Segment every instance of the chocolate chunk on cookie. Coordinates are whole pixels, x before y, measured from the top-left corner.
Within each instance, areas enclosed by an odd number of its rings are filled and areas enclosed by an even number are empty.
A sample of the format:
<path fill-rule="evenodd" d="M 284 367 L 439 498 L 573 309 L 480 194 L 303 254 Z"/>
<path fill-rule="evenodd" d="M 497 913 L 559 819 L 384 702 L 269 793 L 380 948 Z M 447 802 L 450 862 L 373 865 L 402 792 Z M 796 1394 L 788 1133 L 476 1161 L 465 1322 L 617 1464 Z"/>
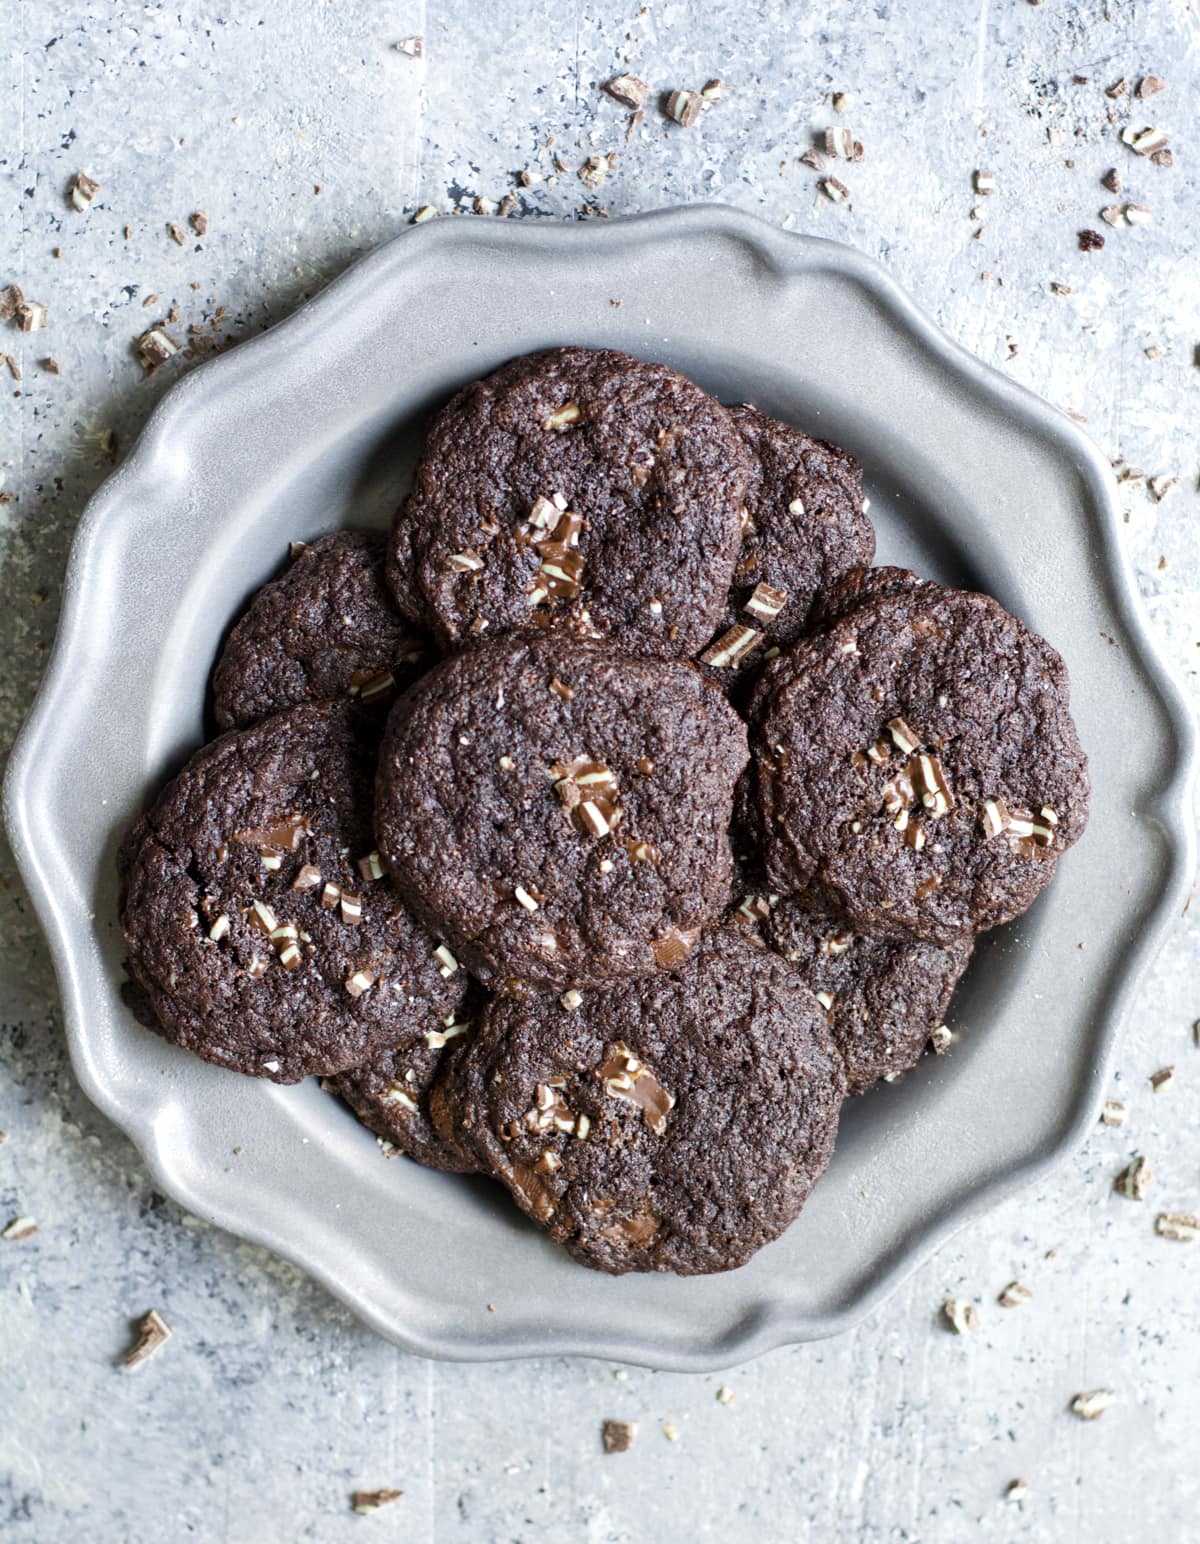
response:
<path fill-rule="evenodd" d="M 869 564 L 874 554 L 875 534 L 865 513 L 860 469 L 853 456 L 745 405 L 729 411 L 752 457 L 752 469 L 744 500 L 743 540 L 724 614 L 700 659 L 722 679 L 730 679 L 742 665 L 758 665 L 766 649 L 789 645 L 805 632 L 814 599 L 854 567 Z"/>
<path fill-rule="evenodd" d="M 372 833 L 373 746 L 352 703 L 302 705 L 221 738 L 198 752 L 129 832 L 123 845 L 121 914 L 131 976 L 146 995 L 166 1038 L 214 1063 L 285 1083 L 358 1065 L 384 1047 L 412 1045 L 458 1008 L 466 983 L 451 954 L 412 919 L 384 874 Z"/>
<path fill-rule="evenodd" d="M 740 511 L 750 470 L 749 456 L 725 409 L 678 372 L 613 351 L 566 347 L 519 358 L 458 393 L 434 418 L 408 501 L 397 516 L 389 556 L 388 576 L 399 605 L 415 620 L 430 620 L 440 641 L 451 648 L 515 632 L 560 631 L 587 638 L 611 636 L 621 650 L 663 658 L 689 657 L 705 644 L 722 611 L 741 541 Z"/>
<path fill-rule="evenodd" d="M 830 1031 L 845 1066 L 849 1094 L 861 1094 L 879 1079 L 895 1077 L 917 1064 L 934 1029 L 941 1023 L 953 992 L 973 953 L 973 939 L 967 937 L 944 948 L 913 941 L 868 938 L 856 933 L 843 919 L 814 912 L 800 900 L 782 897 L 763 909 L 763 931 L 771 947 L 791 963 L 828 1013 Z"/>
<path fill-rule="evenodd" d="M 213 675 L 214 712 L 220 729 L 242 726 L 302 702 L 349 697 L 368 702 L 387 703 L 417 676 L 433 657 L 432 643 L 399 616 L 383 579 L 384 538 L 356 532 L 337 532 L 301 546 L 286 572 L 260 589 L 229 634 Z"/>
<path fill-rule="evenodd" d="M 794 1220 L 832 1153 L 844 1088 L 843 1073 L 818 1004 L 791 968 L 741 930 L 729 924 L 706 931 L 691 956 L 670 974 L 561 997 L 492 999 L 479 1034 L 453 1062 L 439 1093 L 455 1114 L 461 1140 L 508 1186 L 520 1206 L 584 1264 L 605 1271 L 717 1272 L 741 1265 Z"/>
<path fill-rule="evenodd" d="M 454 1046 L 473 1029 L 469 1021 L 460 1011 L 405 1049 L 389 1049 L 373 1057 L 369 1062 L 326 1080 L 324 1086 L 347 1103 L 360 1121 L 383 1142 L 424 1166 L 449 1172 L 475 1172 L 479 1166 L 451 1142 L 441 1139 L 430 1117 L 429 1094 L 445 1061 L 447 1048 Z"/>
<path fill-rule="evenodd" d="M 753 707 L 751 792 L 769 889 L 782 894 L 809 892 L 816 905 L 847 917 L 858 931 L 881 937 L 909 935 L 943 945 L 1010 920 L 1024 911 L 1051 879 L 1058 857 L 1081 835 L 1086 821 L 1089 792 L 1086 762 L 1070 715 L 1067 669 L 1054 649 L 989 597 L 923 584 L 863 604 L 767 667 Z"/>
<path fill-rule="evenodd" d="M 377 786 L 377 836 L 399 892 L 431 929 L 442 931 L 466 966 L 486 981 L 559 989 L 671 968 L 687 953 L 701 927 L 721 910 L 728 897 L 733 867 L 728 836 L 734 784 L 746 760 L 745 729 L 716 686 L 688 664 L 614 656 L 605 646 L 547 635 L 513 639 L 452 657 L 433 669 L 395 705 L 385 733 Z"/>

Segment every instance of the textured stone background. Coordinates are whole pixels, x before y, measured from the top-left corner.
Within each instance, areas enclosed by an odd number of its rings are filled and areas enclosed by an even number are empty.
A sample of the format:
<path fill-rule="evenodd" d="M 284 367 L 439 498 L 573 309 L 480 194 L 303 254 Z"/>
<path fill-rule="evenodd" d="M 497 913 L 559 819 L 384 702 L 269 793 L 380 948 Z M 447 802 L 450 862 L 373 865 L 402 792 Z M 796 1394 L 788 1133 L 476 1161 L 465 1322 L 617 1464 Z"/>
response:
<path fill-rule="evenodd" d="M 773 0 L 637 5 L 336 0 L 209 6 L 0 0 L 1 278 L 50 306 L 47 332 L 2 331 L 24 379 L 4 382 L 0 455 L 10 502 L 0 507 L 0 747 L 6 748 L 29 702 L 54 630 L 65 553 L 83 503 L 107 472 L 106 435 L 126 447 L 185 359 L 144 379 L 130 339 L 177 303 L 184 327 L 227 309 L 219 334 L 249 337 L 429 204 L 467 217 L 474 194 L 501 198 L 525 166 L 549 175 L 519 195 L 523 218 L 573 218 L 598 199 L 612 215 L 687 200 L 716 198 L 869 251 L 965 346 L 1080 415 L 1105 452 L 1182 482 L 1160 505 L 1128 484 L 1127 549 L 1162 644 L 1195 691 L 1200 637 L 1200 397 L 1195 104 L 1200 87 L 1197 11 L 1183 0 L 897 0 L 813 7 Z M 855 1334 L 706 1379 L 567 1361 L 488 1367 L 428 1366 L 381 1343 L 293 1269 L 190 1218 L 155 1192 L 128 1142 L 88 1106 L 69 1074 L 47 956 L 7 854 L 0 848 L 0 1211 L 37 1217 L 35 1238 L 0 1245 L 0 1533 L 12 1540 L 550 1539 L 1181 1540 L 1195 1535 L 1200 1367 L 1200 1250 L 1153 1236 L 1153 1206 L 1115 1198 L 1111 1176 L 1137 1150 L 1152 1158 L 1162 1204 L 1200 1205 L 1200 1056 L 1190 1036 L 1200 1005 L 1197 913 L 1179 923 L 1123 1041 L 1116 1090 L 1132 1104 L 1128 1128 L 1103 1130 L 1039 1192 L 1024 1194 L 968 1229 Z M 627 147 L 623 115 L 596 86 L 628 61 L 658 89 L 724 76 L 736 90 L 689 132 L 653 113 Z M 835 208 L 797 156 L 832 121 L 851 125 L 867 155 L 844 173 L 854 202 Z M 115 1366 L 135 1315 L 159 1305 L 176 1331 L 163 1354 L 133 1377 Z M 1101 174 L 1115 164 L 1154 222 L 1136 230 L 1098 224 Z M 1129 119 L 1166 128 L 1177 151 L 1172 170 L 1135 159 L 1116 137 Z M 949 1293 L 979 1302 L 982 1328 L 958 1339 L 935 1322 Z M 404 1499 L 372 1521 L 348 1512 L 352 1488 L 398 1486 Z M 604 1458 L 598 1428 L 608 1415 L 641 1422 L 633 1453 Z M 1146 104 L 1105 98 L 1104 86 L 1154 71 L 1168 88 Z M 1068 1414 L 1071 1395 L 1100 1384 L 1120 1400 L 1094 1425 Z M 617 169 L 595 197 L 573 175 L 585 155 L 617 149 Z M 89 214 L 70 212 L 63 190 L 80 167 L 104 183 Z M 209 235 L 175 246 L 165 226 L 206 209 Z M 1006 1313 L 994 1295 L 1016 1274 L 1036 1292 L 1030 1305 Z M 1168 1062 L 1179 1067 L 1171 1092 L 1153 1095 L 1147 1075 Z M 992 167 L 999 193 L 976 200 L 970 172 Z M 427 37 L 423 63 L 389 46 L 417 32 Z M 1083 225 L 1106 234 L 1102 253 L 1076 250 Z M 1016 1475 L 1031 1486 L 1021 1505 L 1002 1499 Z M 840 120 L 828 105 L 832 90 L 851 97 Z"/>

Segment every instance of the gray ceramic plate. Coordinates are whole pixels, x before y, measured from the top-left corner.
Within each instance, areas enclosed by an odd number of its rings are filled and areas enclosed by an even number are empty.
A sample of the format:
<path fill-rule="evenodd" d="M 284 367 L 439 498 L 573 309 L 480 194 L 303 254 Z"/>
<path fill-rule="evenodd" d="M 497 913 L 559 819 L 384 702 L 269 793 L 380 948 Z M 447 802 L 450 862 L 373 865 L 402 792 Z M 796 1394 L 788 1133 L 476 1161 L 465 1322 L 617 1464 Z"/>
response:
<path fill-rule="evenodd" d="M 438 1357 L 483 1358 L 571 1351 L 683 1369 L 708 1369 L 852 1325 L 960 1223 L 1062 1158 L 1095 1118 L 1118 1025 L 1192 875 L 1188 789 L 1193 730 L 1181 697 L 1152 650 L 1118 549 L 1114 487 L 1105 460 L 1070 421 L 949 343 L 872 262 L 836 244 L 788 235 L 725 208 L 699 207 L 621 221 L 558 225 L 447 218 L 408 233 L 365 260 L 279 328 L 192 373 L 164 399 L 129 458 L 91 501 L 72 552 L 61 631 L 44 687 L 14 755 L 6 791 L 9 831 L 55 955 L 74 1065 L 88 1095 L 136 1141 L 162 1188 L 192 1211 L 292 1258 L 403 1347 Z M 206 678 L 225 625 L 295 539 L 350 522 L 384 526 L 406 483 L 425 411 L 463 382 L 517 353 L 564 341 L 615 346 L 672 363 L 725 400 L 746 399 L 846 446 L 863 461 L 883 561 L 901 561 L 946 581 L 987 590 L 1049 637 L 1070 662 L 1075 712 L 1096 788 L 1090 829 L 1023 922 L 985 940 L 954 1007 L 963 1031 L 951 1054 L 848 1106 L 834 1162 L 797 1225 L 740 1272 L 703 1279 L 594 1276 L 539 1236 L 493 1188 L 383 1160 L 374 1141 L 314 1083 L 286 1090 L 208 1067 L 141 1029 L 123 1008 L 113 857 L 119 833 L 147 795 L 203 739 Z"/>

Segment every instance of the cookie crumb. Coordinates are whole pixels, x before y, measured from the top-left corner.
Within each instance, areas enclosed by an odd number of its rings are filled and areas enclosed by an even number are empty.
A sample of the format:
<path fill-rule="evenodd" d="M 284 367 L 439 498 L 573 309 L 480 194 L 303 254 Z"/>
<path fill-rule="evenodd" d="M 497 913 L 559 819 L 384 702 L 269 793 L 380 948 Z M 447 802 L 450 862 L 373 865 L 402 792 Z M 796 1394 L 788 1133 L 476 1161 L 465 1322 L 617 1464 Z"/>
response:
<path fill-rule="evenodd" d="M 735 1399 L 735 1395 L 732 1389 L 725 1385 L 720 1385 L 716 1392 L 716 1398 L 718 1403 L 728 1406 L 734 1403 Z"/>
<path fill-rule="evenodd" d="M 1104 1388 L 1077 1394 L 1071 1402 L 1071 1411 L 1082 1419 L 1090 1421 L 1098 1419 L 1115 1401 L 1117 1397 L 1115 1390 Z"/>
<path fill-rule="evenodd" d="M 1148 1160 L 1144 1156 L 1138 1155 L 1115 1177 L 1114 1190 L 1119 1194 L 1131 1200 L 1140 1201 L 1144 1199 L 1154 1179 L 1154 1175 Z"/>
<path fill-rule="evenodd" d="M 636 110 L 642 107 L 646 101 L 649 93 L 649 87 L 644 81 L 630 74 L 623 74 L 612 78 L 603 84 L 601 89 L 619 104 L 632 110 Z"/>
<path fill-rule="evenodd" d="M 1019 1306 L 1031 1300 L 1033 1296 L 1032 1291 L 1017 1279 L 1007 1285 L 998 1296 L 997 1300 L 1000 1305 L 1007 1308 Z"/>
<path fill-rule="evenodd" d="M 45 329 L 48 324 L 48 308 L 41 303 L 34 301 L 23 301 L 16 309 L 16 318 L 19 330 L 26 333 Z"/>
<path fill-rule="evenodd" d="M 1078 241 L 1079 249 L 1084 252 L 1099 250 L 1104 247 L 1104 238 L 1096 231 L 1089 229 L 1083 229 L 1078 234 Z"/>
<path fill-rule="evenodd" d="M 677 1442 L 680 1438 L 680 1433 L 679 1428 L 672 1422 L 668 1421 L 662 1423 L 662 1431 L 664 1436 L 668 1441 Z"/>
<path fill-rule="evenodd" d="M 393 46 L 394 50 L 408 57 L 420 59 L 424 53 L 424 35 L 417 35 L 404 38 L 396 42 Z"/>
<path fill-rule="evenodd" d="M 403 1491 L 390 1488 L 383 1488 L 373 1491 L 356 1491 L 350 1496 L 352 1509 L 356 1514 L 365 1516 L 373 1514 L 402 1498 Z"/>
<path fill-rule="evenodd" d="M 1105 1100 L 1101 1110 L 1100 1119 L 1103 1124 L 1110 1127 L 1122 1127 L 1126 1124 L 1128 1117 L 1128 1107 L 1125 1102 L 1116 1098 L 1110 1098 Z"/>
<path fill-rule="evenodd" d="M 821 179 L 818 185 L 827 198 L 834 203 L 841 204 L 847 203 L 851 196 L 849 188 L 836 177 L 828 176 Z"/>
<path fill-rule="evenodd" d="M 949 1299 L 943 1304 L 942 1313 L 950 1328 L 959 1336 L 977 1330 L 980 1321 L 978 1311 L 974 1304 L 958 1299 Z"/>
<path fill-rule="evenodd" d="M 1175 1069 L 1173 1065 L 1160 1069 L 1151 1075 L 1149 1080 L 1155 1093 L 1166 1092 L 1171 1086 L 1175 1077 Z"/>
<path fill-rule="evenodd" d="M 675 89 L 667 95 L 665 106 L 666 115 L 672 118 L 684 128 L 691 128 L 700 119 L 702 108 L 702 98 L 698 92 L 687 89 Z"/>
<path fill-rule="evenodd" d="M 577 174 L 581 182 L 590 189 L 599 188 L 606 180 L 615 163 L 615 155 L 605 155 L 593 154 L 586 159 L 580 167 Z"/>
<path fill-rule="evenodd" d="M 0 1238 L 10 1242 L 19 1242 L 27 1240 L 39 1231 L 37 1222 L 31 1217 L 25 1216 L 18 1216 L 10 1221 L 0 1233 Z"/>
<path fill-rule="evenodd" d="M 168 221 L 166 229 L 170 237 L 178 246 L 182 247 L 186 244 L 187 238 L 186 234 L 182 228 L 176 223 Z"/>
<path fill-rule="evenodd" d="M 1200 1219 L 1196 1215 L 1179 1212 L 1165 1212 L 1158 1214 L 1155 1220 L 1155 1231 L 1159 1236 L 1176 1241 L 1183 1242 L 1194 1241 L 1200 1234 Z"/>
<path fill-rule="evenodd" d="M 137 1323 L 137 1339 L 122 1359 L 125 1368 L 131 1371 L 135 1370 L 157 1353 L 171 1336 L 172 1331 L 158 1310 L 152 1309 Z"/>
<path fill-rule="evenodd" d="M 78 171 L 75 176 L 69 190 L 69 201 L 76 211 L 82 213 L 87 211 L 100 189 L 101 184 L 84 171 Z"/>
<path fill-rule="evenodd" d="M 1136 132 L 1131 126 L 1122 130 L 1120 137 L 1122 142 L 1136 154 L 1142 157 L 1153 157 L 1168 150 L 1168 136 L 1158 127 L 1146 127 Z"/>
<path fill-rule="evenodd" d="M 622 1453 L 630 1450 L 634 1443 L 638 1429 L 636 1423 L 607 1419 L 602 1424 L 602 1440 L 604 1451 L 609 1454 Z"/>
<path fill-rule="evenodd" d="M 829 157 L 849 161 L 861 161 L 864 157 L 864 150 L 861 141 L 857 141 L 849 128 L 841 126 L 826 128 L 824 138 L 825 152 Z"/>
<path fill-rule="evenodd" d="M 1022 1502 L 1029 1496 L 1029 1487 L 1025 1479 L 1017 1478 L 1009 1482 L 1005 1489 L 1004 1496 L 1006 1501 L 1013 1502 Z"/>
<path fill-rule="evenodd" d="M 180 346 L 161 326 L 151 329 L 136 339 L 134 347 L 140 362 L 144 367 L 148 375 L 153 373 L 160 365 L 179 351 Z"/>
<path fill-rule="evenodd" d="M 206 236 L 209 226 L 209 219 L 206 211 L 200 210 L 192 213 L 189 217 L 189 222 L 198 237 Z"/>
<path fill-rule="evenodd" d="M 418 207 L 410 218 L 410 224 L 417 225 L 425 223 L 430 220 L 438 217 L 439 212 L 434 206 L 426 204 Z"/>

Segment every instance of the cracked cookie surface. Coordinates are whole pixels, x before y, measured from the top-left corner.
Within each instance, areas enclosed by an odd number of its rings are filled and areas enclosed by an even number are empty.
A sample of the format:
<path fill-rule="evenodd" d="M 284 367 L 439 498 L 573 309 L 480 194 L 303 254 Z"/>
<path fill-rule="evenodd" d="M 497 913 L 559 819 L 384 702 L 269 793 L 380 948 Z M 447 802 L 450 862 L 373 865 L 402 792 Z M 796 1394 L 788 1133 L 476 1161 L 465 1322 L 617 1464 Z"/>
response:
<path fill-rule="evenodd" d="M 921 583 L 863 603 L 768 665 L 751 704 L 753 761 L 745 803 L 760 838 L 762 862 L 770 891 L 787 895 L 807 892 L 816 905 L 847 917 L 859 932 L 944 944 L 1011 920 L 1025 911 L 1052 877 L 1058 857 L 1080 836 L 1086 823 L 1089 791 L 1086 761 L 1071 718 L 1066 666 L 1050 645 L 987 596 Z"/>
<path fill-rule="evenodd" d="M 603 646 L 545 634 L 465 652 L 438 665 L 397 703 L 387 724 L 378 773 L 377 826 L 380 848 L 401 894 L 430 928 L 443 932 L 469 969 L 486 982 L 552 989 L 650 973 L 675 964 L 726 902 L 733 873 L 729 837 L 734 785 L 747 757 L 744 726 L 716 686 L 689 664 L 618 656 Z"/>
<path fill-rule="evenodd" d="M 416 622 L 429 621 L 442 645 L 453 649 L 513 632 L 564 631 L 580 637 L 613 637 L 617 648 L 661 658 L 688 658 L 706 642 L 723 608 L 741 542 L 741 511 L 751 460 L 725 408 L 671 368 L 610 350 L 566 347 L 518 358 L 459 392 L 434 417 L 408 500 L 396 516 L 389 552 L 388 578 L 401 609 Z"/>
<path fill-rule="evenodd" d="M 678 971 L 568 997 L 496 998 L 488 1004 L 478 1037 L 454 1057 L 434 1095 L 435 1120 L 452 1123 L 458 1137 L 510 1190 L 521 1208 L 584 1264 L 612 1273 L 632 1271 L 714 1272 L 739 1266 L 792 1222 L 831 1157 L 844 1090 L 843 1072 L 818 1003 L 787 964 L 733 924 L 709 929 Z"/>
<path fill-rule="evenodd" d="M 435 657 L 431 640 L 418 634 L 397 612 L 383 579 L 384 538 L 343 530 L 300 545 L 286 572 L 259 588 L 230 632 L 213 673 L 214 712 L 219 729 L 243 726 L 300 703 L 349 697 L 370 703 L 386 703 L 414 679 Z"/>
<path fill-rule="evenodd" d="M 227 734 L 198 752 L 129 831 L 121 848 L 122 916 L 130 975 L 148 999 L 164 1037 L 217 1064 L 284 1083 L 350 1068 L 385 1047 L 416 1041 L 456 1010 L 466 987 L 454 958 L 412 918 L 384 874 L 372 831 L 374 734 L 365 734 L 361 709 L 338 703 L 303 705 Z"/>

